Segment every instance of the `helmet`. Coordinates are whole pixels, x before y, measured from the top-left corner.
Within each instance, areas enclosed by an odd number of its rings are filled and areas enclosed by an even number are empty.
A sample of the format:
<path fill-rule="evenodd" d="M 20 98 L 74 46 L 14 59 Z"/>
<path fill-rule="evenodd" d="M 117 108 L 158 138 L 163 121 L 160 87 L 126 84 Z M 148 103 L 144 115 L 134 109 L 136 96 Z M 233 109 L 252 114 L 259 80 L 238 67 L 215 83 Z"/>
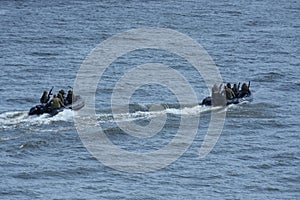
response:
<path fill-rule="evenodd" d="M 231 84 L 228 82 L 226 86 L 228 87 L 226 88 L 231 88 Z"/>
<path fill-rule="evenodd" d="M 63 95 L 65 94 L 65 92 L 62 88 L 59 92 L 60 93 Z"/>

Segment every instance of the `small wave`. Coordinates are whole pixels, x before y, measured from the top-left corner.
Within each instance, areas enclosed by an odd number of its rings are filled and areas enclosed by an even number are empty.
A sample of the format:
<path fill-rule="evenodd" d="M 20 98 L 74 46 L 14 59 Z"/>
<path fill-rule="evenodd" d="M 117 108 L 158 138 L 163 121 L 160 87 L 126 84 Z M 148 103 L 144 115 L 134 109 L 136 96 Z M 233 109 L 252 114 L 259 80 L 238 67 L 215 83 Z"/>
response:
<path fill-rule="evenodd" d="M 10 11 L 6 10 L 1 9 L 0 11 L 0 15 L 5 15 Z"/>
<path fill-rule="evenodd" d="M 19 149 L 28 148 L 34 149 L 35 148 L 41 148 L 39 147 L 47 145 L 47 142 L 45 141 L 29 141 L 31 142 L 27 142 L 19 146 Z"/>
<path fill-rule="evenodd" d="M 17 112 L 7 112 L 0 114 L 0 125 L 10 125 L 15 124 L 25 119 L 28 115 L 28 113 L 24 111 L 22 112 L 21 112 L 15 111 Z"/>
<path fill-rule="evenodd" d="M 256 78 L 253 79 L 253 81 L 258 82 L 275 82 L 275 81 L 280 79 L 284 77 L 285 76 L 281 73 L 277 72 L 271 72 L 267 73 L 264 73 L 256 74 Z"/>
<path fill-rule="evenodd" d="M 0 138 L 0 142 L 3 142 L 17 139 L 19 137 L 2 137 L 4 138 Z"/>
<path fill-rule="evenodd" d="M 33 52 L 29 55 L 34 56 L 38 56 L 42 57 L 49 56 L 58 56 L 61 54 L 49 52 Z"/>

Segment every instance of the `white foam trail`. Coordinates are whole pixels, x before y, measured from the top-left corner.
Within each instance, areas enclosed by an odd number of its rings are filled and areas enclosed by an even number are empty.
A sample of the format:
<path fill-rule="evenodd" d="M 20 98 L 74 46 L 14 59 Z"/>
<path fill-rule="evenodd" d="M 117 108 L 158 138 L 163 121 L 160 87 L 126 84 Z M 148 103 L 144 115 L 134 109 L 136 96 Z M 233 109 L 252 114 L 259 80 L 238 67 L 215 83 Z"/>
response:
<path fill-rule="evenodd" d="M 161 115 L 169 114 L 180 115 L 198 115 L 202 113 L 205 113 L 213 111 L 218 111 L 223 112 L 230 107 L 223 108 L 225 107 L 214 107 L 197 105 L 193 107 L 185 107 L 181 109 L 175 108 L 167 108 L 162 110 L 154 111 L 139 111 L 131 113 L 124 113 L 118 114 L 114 116 L 110 113 L 109 114 L 105 113 L 97 114 L 96 116 L 97 120 L 101 123 L 110 122 L 120 122 L 141 120 L 145 119 L 145 120 L 157 117 Z M 7 112 L 0 114 L 0 125 L 4 128 L 15 127 L 23 124 L 25 126 L 43 125 L 61 121 L 66 122 L 73 122 L 73 115 L 75 111 L 65 109 L 65 110 L 52 117 L 48 114 L 39 115 L 39 116 L 35 115 L 29 116 L 27 111 L 23 111 Z M 88 121 L 92 116 L 87 116 L 86 120 Z"/>
<path fill-rule="evenodd" d="M 127 113 L 117 114 L 113 116 L 112 114 L 98 114 L 97 117 L 98 120 L 102 120 L 104 123 L 103 119 L 106 119 L 106 121 L 133 121 L 143 119 L 149 119 L 157 117 L 160 115 L 168 114 L 181 115 L 200 115 L 198 114 L 214 111 L 221 110 L 219 111 L 224 111 L 224 107 L 215 107 L 196 105 L 198 106 L 190 107 L 185 107 L 181 109 L 175 108 L 167 108 L 163 110 L 155 111 L 139 111 L 132 113 Z"/>
<path fill-rule="evenodd" d="M 49 119 L 52 121 L 60 121 L 73 122 L 73 112 L 75 112 L 69 109 L 66 109 L 56 115 L 52 117 L 48 118 Z"/>
<path fill-rule="evenodd" d="M 57 114 L 56 116 L 52 117 L 48 114 L 38 115 L 40 116 L 35 115 L 29 116 L 27 111 L 21 111 L 7 112 L 0 114 L 0 125 L 5 128 L 22 124 L 27 125 L 38 125 L 49 124 L 53 122 L 58 121 L 72 122 L 73 120 L 73 111 L 71 110 L 67 110 L 67 109 Z"/>
<path fill-rule="evenodd" d="M 198 106 L 190 107 L 186 107 L 182 109 L 180 109 L 170 108 L 166 109 L 167 113 L 178 115 L 199 115 L 199 114 L 213 111 L 220 110 L 224 109 L 224 107 L 216 107 L 206 106 L 196 105 Z"/>

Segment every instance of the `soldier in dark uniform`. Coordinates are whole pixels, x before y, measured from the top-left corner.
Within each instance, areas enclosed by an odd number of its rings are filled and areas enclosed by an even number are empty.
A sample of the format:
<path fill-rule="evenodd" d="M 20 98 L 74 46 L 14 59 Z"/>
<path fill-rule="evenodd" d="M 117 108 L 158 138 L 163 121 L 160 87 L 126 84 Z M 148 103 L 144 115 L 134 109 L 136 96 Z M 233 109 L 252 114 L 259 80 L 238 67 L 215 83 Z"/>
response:
<path fill-rule="evenodd" d="M 238 94 L 238 98 L 241 98 L 246 97 L 251 95 L 251 91 L 249 90 L 249 86 L 245 83 L 243 83 L 241 89 Z"/>
<path fill-rule="evenodd" d="M 43 104 L 47 104 L 50 99 L 50 94 L 49 96 L 47 91 L 44 91 L 42 97 L 40 98 L 40 102 Z"/>

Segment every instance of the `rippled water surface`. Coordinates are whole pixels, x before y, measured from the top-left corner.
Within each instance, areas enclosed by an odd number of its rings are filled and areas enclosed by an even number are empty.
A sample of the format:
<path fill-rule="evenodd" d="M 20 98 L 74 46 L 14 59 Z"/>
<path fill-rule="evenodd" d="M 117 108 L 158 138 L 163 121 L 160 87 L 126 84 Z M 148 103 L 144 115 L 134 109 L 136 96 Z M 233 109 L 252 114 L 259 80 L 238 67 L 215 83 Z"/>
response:
<path fill-rule="evenodd" d="M 1 199 L 204 199 L 300 199 L 299 116 L 300 64 L 299 55 L 300 5 L 298 1 L 269 0 L 263 1 L 201 1 L 122 1 L 76 1 L 0 1 L 0 49 L 0 152 L 0 191 Z M 149 49 L 131 52 L 120 57 L 107 68 L 98 84 L 95 98 L 96 118 L 103 128 L 104 132 L 114 144 L 125 150 L 140 153 L 150 152 L 161 148 L 171 141 L 179 127 L 181 115 L 187 116 L 192 120 L 201 116 L 198 132 L 192 143 L 183 155 L 165 168 L 149 173 L 130 173 L 118 171 L 105 165 L 90 154 L 81 141 L 74 124 L 73 117 L 74 111 L 66 110 L 53 117 L 47 115 L 35 116 L 28 116 L 28 110 L 39 102 L 40 94 L 54 86 L 55 91 L 72 86 L 82 62 L 97 45 L 112 36 L 134 28 L 156 27 L 172 29 L 191 37 L 205 48 L 216 64 L 225 82 L 250 82 L 254 98 L 253 102 L 227 107 L 216 112 L 226 112 L 226 119 L 220 138 L 210 154 L 201 160 L 198 156 L 201 144 L 207 131 L 213 109 L 190 104 L 181 109 L 177 98 L 168 88 L 154 84 L 142 86 L 133 94 L 129 107 L 130 112 L 113 116 L 111 112 L 111 95 L 116 82 L 129 70 L 136 66 L 150 62 L 161 63 L 169 66 L 181 73 L 192 86 L 200 103 L 210 93 L 203 79 L 185 59 L 165 51 Z M 163 129 L 155 136 L 143 139 L 130 136 L 120 129 L 116 123 L 129 121 L 146 126 L 152 120 L 164 114 L 167 118 Z M 156 106 L 160 109 L 154 111 L 149 109 Z"/>

